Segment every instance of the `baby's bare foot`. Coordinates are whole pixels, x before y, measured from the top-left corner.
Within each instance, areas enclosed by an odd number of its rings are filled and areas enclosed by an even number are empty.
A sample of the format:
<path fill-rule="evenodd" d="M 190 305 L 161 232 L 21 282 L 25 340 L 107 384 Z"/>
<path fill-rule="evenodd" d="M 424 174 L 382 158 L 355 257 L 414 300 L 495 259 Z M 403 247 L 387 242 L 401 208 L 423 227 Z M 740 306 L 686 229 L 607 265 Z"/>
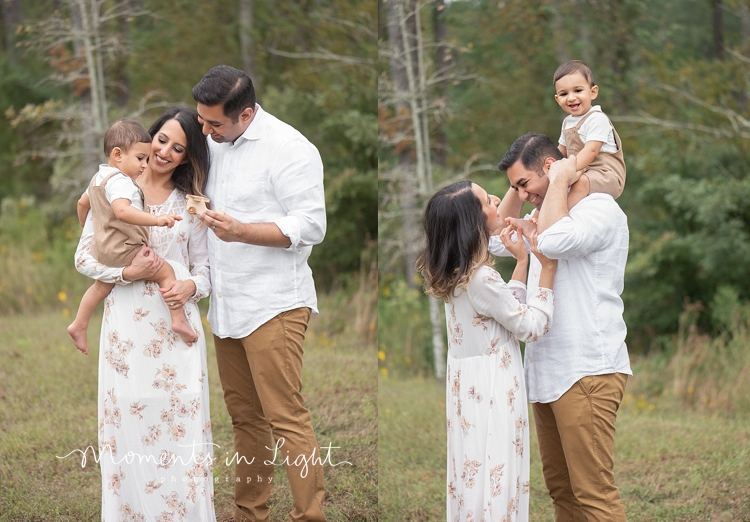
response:
<path fill-rule="evenodd" d="M 87 329 L 81 326 L 74 322 L 67 329 L 68 334 L 70 335 L 73 340 L 74 344 L 83 354 L 88 355 L 89 351 L 87 345 Z"/>
<path fill-rule="evenodd" d="M 193 330 L 187 322 L 183 316 L 182 320 L 173 320 L 172 325 L 172 330 L 179 335 L 184 342 L 189 346 L 192 346 L 192 343 L 198 340 L 197 334 Z"/>

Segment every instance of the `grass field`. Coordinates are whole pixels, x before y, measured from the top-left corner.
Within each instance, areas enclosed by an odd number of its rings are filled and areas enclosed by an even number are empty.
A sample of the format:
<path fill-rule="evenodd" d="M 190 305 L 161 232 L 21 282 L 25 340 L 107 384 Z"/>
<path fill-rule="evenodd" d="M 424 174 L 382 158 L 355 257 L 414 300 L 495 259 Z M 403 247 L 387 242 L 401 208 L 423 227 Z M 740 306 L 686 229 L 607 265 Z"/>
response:
<path fill-rule="evenodd" d="M 94 345 L 88 357 L 83 356 L 73 346 L 65 331 L 69 320 L 59 312 L 34 315 L 0 317 L 0 503 L 0 521 L 100 521 L 101 485 L 98 465 L 90 458 L 83 469 L 79 458 L 56 459 L 74 449 L 97 445 L 97 377 L 98 351 Z M 319 318 L 313 317 L 308 335 L 303 372 L 304 393 L 320 445 L 332 444 L 341 448 L 332 454 L 334 462 L 349 461 L 354 465 L 327 466 L 325 512 L 330 521 L 356 521 L 377 520 L 377 365 L 373 352 L 346 340 L 333 338 L 319 326 Z M 223 402 L 212 342 L 208 337 L 208 360 L 214 442 L 232 453 L 232 426 Z M 233 512 L 231 469 L 218 464 L 214 469 L 216 513 L 219 521 Z M 283 521 L 292 508 L 292 500 L 283 469 L 276 469 L 277 484 L 272 495 L 272 521 Z M 89 341 L 97 340 L 100 323 L 91 322 Z"/>
<path fill-rule="evenodd" d="M 616 477 L 630 522 L 675 521 L 750 522 L 750 415 L 740 414 L 730 418 L 694 413 L 667 396 L 654 399 L 627 392 L 617 420 L 616 457 Z M 445 467 L 446 463 L 445 388 L 431 379 L 412 379 L 404 380 L 380 378 L 379 383 L 379 521 L 445 521 Z M 553 521 L 553 510 L 543 481 L 533 421 L 531 431 L 531 521 Z M 629 389 L 638 389 L 634 382 L 629 382 Z"/>

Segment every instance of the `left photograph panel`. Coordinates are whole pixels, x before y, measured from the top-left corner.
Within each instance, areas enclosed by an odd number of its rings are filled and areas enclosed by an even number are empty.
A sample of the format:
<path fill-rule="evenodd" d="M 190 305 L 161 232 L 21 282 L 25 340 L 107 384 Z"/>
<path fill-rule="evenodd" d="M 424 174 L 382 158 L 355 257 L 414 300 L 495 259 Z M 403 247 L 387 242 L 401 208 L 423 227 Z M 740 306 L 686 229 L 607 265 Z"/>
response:
<path fill-rule="evenodd" d="M 5 0 L 0 7 L 0 271 L 0 522 L 25 520 L 158 522 L 339 521 L 378 520 L 377 407 L 377 4 L 371 0 L 274 3 L 242 0 L 168 2 L 160 0 L 73 0 L 61 2 Z"/>

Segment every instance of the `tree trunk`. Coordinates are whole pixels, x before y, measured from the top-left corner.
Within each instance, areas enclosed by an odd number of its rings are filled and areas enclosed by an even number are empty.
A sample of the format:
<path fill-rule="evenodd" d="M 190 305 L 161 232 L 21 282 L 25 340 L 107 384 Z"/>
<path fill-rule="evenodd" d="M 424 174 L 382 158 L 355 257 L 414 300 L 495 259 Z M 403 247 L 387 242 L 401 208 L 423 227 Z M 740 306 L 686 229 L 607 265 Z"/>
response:
<path fill-rule="evenodd" d="M 90 7 L 84 0 L 70 0 L 71 20 L 74 30 L 81 34 L 81 38 L 74 40 L 74 46 L 75 56 L 85 64 L 88 78 L 88 86 L 80 93 L 81 112 L 89 116 L 81 118 L 83 122 L 89 122 L 82 129 L 82 144 L 83 148 L 82 169 L 85 173 L 96 172 L 101 157 L 98 144 L 104 132 L 104 121 L 103 114 L 105 114 L 100 97 L 103 88 L 100 88 L 94 48 Z"/>
<path fill-rule="evenodd" d="M 724 56 L 723 25 L 722 0 L 712 0 L 713 32 L 713 57 L 717 60 L 722 60 Z"/>
<path fill-rule="evenodd" d="M 16 31 L 18 26 L 22 24 L 23 20 L 23 12 L 21 0 L 0 0 L 0 14 L 2 17 L 4 33 L 4 45 L 10 65 L 17 65 L 19 54 L 16 49 Z"/>
<path fill-rule="evenodd" d="M 451 67 L 452 63 L 452 57 L 446 46 L 447 38 L 447 29 L 444 19 L 446 6 L 443 0 L 436 0 L 433 12 L 433 18 L 435 41 L 435 61 L 437 71 L 444 71 Z M 436 125 L 434 135 L 434 149 L 435 163 L 442 167 L 446 166 L 447 161 L 448 145 L 447 138 L 440 125 Z M 448 91 L 448 80 L 442 80 L 438 86 L 440 97 L 439 103 L 444 107 L 448 105 L 449 96 Z"/>
<path fill-rule="evenodd" d="M 396 115 L 410 122 L 414 140 L 414 153 L 416 157 L 416 166 L 410 148 L 402 147 L 399 157 L 398 171 L 401 182 L 401 192 L 399 202 L 402 217 L 404 254 L 407 285 L 416 289 L 415 267 L 420 229 L 417 218 L 419 195 L 425 196 L 432 192 L 432 171 L 430 153 L 430 140 L 427 115 L 428 99 L 426 88 L 426 69 L 424 61 L 424 45 L 418 11 L 414 0 L 389 0 L 387 4 L 388 16 L 388 38 L 394 54 L 391 58 L 391 73 L 397 94 Z M 432 326 L 432 334 L 435 376 L 439 379 L 445 379 L 445 363 L 444 332 L 439 303 L 430 297 L 430 318 Z"/>
<path fill-rule="evenodd" d="M 750 47 L 750 1 L 746 0 L 738 0 L 738 13 L 740 20 L 740 24 L 741 44 L 743 52 L 747 52 Z"/>
<path fill-rule="evenodd" d="M 244 70 L 252 80 L 256 93 L 259 91 L 260 79 L 255 66 L 253 38 L 253 5 L 252 0 L 239 0 L 240 42 L 241 53 Z"/>
<path fill-rule="evenodd" d="M 404 252 L 404 271 L 407 285 L 411 288 L 416 288 L 415 274 L 416 251 L 410 246 L 414 244 L 413 237 L 416 228 L 417 200 L 417 193 L 416 180 L 413 174 L 414 169 L 413 150 L 409 147 L 401 147 L 398 170 L 401 183 L 401 192 L 398 197 L 400 210 L 402 217 L 402 241 Z M 392 56 L 390 62 L 391 75 L 397 92 L 401 93 L 408 92 L 409 86 L 406 69 L 398 57 L 403 55 L 404 49 L 400 19 L 401 11 L 398 4 L 403 0 L 390 0 L 386 3 L 388 19 L 388 28 L 389 44 L 393 49 L 396 56 Z M 410 118 L 410 107 L 407 101 L 403 100 L 396 103 L 395 110 L 396 118 Z"/>
<path fill-rule="evenodd" d="M 555 51 L 558 63 L 558 65 L 568 62 L 571 58 L 568 48 L 568 32 L 565 27 L 565 22 L 564 13 L 561 4 L 558 0 L 551 0 L 548 4 L 552 14 L 552 35 L 554 39 Z"/>

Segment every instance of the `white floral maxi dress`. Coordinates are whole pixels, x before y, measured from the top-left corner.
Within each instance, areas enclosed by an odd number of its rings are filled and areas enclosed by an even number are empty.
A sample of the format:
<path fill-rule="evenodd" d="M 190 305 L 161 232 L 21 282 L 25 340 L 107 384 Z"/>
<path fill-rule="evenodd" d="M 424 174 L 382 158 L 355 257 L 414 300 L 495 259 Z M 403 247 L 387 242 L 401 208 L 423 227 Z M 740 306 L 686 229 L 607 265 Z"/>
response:
<path fill-rule="evenodd" d="M 447 518 L 448 522 L 513 521 L 528 521 L 529 487 L 529 435 L 527 398 L 519 340 L 532 341 L 545 334 L 551 325 L 553 309 L 553 292 L 543 288 L 526 303 L 526 286 L 519 281 L 504 282 L 498 272 L 485 265 L 476 271 L 467 287 L 445 306 L 449 341 L 446 402 L 448 454 L 447 473 Z"/>
<path fill-rule="evenodd" d="M 177 279 L 195 281 L 197 293 L 184 308 L 189 322 L 200 338 L 190 348 L 170 328 L 171 322 L 169 312 L 155 282 L 136 281 L 131 284 L 116 286 L 106 299 L 100 342 L 98 407 L 100 462 L 102 477 L 102 520 L 108 522 L 214 522 L 212 462 L 213 458 L 206 359 L 206 344 L 196 301 L 210 293 L 206 230 L 201 221 L 186 212 L 185 194 L 176 189 L 162 205 L 146 207 L 154 215 L 175 214 L 184 217 L 172 228 L 150 227 L 149 247 L 173 265 Z M 78 269 L 87 276 L 112 282 L 117 281 L 119 272 L 96 263 L 90 253 L 91 228 L 88 222 L 75 257 Z"/>

